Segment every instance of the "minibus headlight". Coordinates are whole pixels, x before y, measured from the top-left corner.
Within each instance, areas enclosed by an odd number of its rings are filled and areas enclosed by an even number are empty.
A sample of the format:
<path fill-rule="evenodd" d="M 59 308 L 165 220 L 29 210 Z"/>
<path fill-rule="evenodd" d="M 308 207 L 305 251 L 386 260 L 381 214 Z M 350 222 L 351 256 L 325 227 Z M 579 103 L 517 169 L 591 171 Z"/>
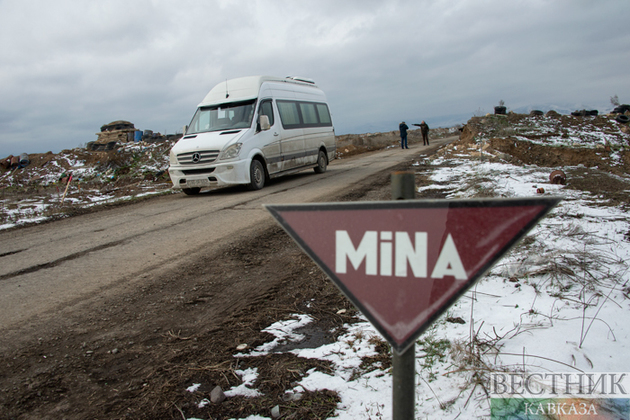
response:
<path fill-rule="evenodd" d="M 241 150 L 242 143 L 235 143 L 227 148 L 222 152 L 221 153 L 219 160 L 224 160 L 237 158 Z"/>
<path fill-rule="evenodd" d="M 173 151 L 171 151 L 169 157 L 169 161 L 170 165 L 177 165 L 178 163 L 178 161 L 176 155 Z"/>

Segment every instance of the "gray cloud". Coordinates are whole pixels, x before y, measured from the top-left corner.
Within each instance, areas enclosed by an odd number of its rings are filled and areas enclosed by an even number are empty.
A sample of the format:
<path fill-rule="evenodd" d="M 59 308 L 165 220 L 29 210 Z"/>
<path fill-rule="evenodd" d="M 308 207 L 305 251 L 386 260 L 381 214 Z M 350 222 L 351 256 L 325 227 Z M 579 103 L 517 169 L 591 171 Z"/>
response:
<path fill-rule="evenodd" d="M 173 133 L 188 123 L 196 105 L 216 83 L 229 78 L 258 74 L 283 76 L 298 75 L 313 78 L 328 94 L 338 133 L 394 130 L 400 120 L 428 120 L 428 124 L 465 119 L 479 109 L 489 112 L 502 98 L 511 109 L 537 104 L 581 105 L 604 110 L 610 108 L 609 97 L 617 93 L 622 101 L 629 102 L 626 69 L 630 37 L 625 17 L 630 8 L 625 2 L 475 1 L 270 1 L 111 1 L 107 2 L 0 0 L 0 40 L 4 57 L 0 61 L 0 158 L 11 153 L 56 151 L 92 141 L 101 125 L 120 118 L 134 122 L 137 128 Z"/>

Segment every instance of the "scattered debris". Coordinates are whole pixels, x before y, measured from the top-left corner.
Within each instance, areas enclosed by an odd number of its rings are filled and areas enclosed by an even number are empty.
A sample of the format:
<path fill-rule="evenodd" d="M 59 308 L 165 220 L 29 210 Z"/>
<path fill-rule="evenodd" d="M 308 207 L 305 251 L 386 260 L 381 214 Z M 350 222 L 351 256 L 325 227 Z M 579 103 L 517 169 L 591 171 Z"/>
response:
<path fill-rule="evenodd" d="M 227 398 L 222 389 L 220 386 L 216 386 L 211 392 L 210 394 L 210 398 L 211 402 L 215 404 L 219 404 L 226 400 L 226 398 Z"/>
<path fill-rule="evenodd" d="M 23 153 L 19 156 L 10 155 L 4 159 L 0 160 L 0 168 L 6 170 L 11 169 L 11 170 L 23 168 L 30 164 L 30 160 L 28 154 Z"/>
<path fill-rule="evenodd" d="M 577 110 L 571 113 L 572 116 L 579 116 L 583 117 L 588 116 L 596 116 L 599 114 L 598 110 Z"/>
<path fill-rule="evenodd" d="M 620 105 L 616 106 L 612 112 L 614 114 L 624 114 L 628 112 L 630 112 L 630 105 L 626 104 L 622 104 L 624 105 Z"/>
<path fill-rule="evenodd" d="M 133 198 L 148 194 L 157 194 L 171 191 L 171 183 L 168 177 L 168 157 L 173 141 L 167 140 L 159 143 L 131 142 L 109 151 L 91 151 L 81 148 L 66 150 L 56 154 L 49 153 L 17 156 L 10 156 L 1 160 L 0 171 L 0 229 L 46 220 L 55 217 L 62 217 L 79 209 Z M 70 176 L 73 183 L 69 183 Z"/>
<path fill-rule="evenodd" d="M 61 204 L 63 204 L 64 201 L 69 187 L 72 180 L 72 174 L 70 174 L 68 178 L 66 183 L 66 187 L 64 191 L 64 193 L 61 200 Z"/>
<path fill-rule="evenodd" d="M 459 317 L 447 317 L 446 320 L 446 322 L 460 324 L 465 324 L 466 322 L 463 318 Z"/>
<path fill-rule="evenodd" d="M 30 161 L 28 155 L 29 154 L 23 153 L 20 155 L 19 162 L 19 166 L 17 167 L 23 168 L 29 165 Z"/>
<path fill-rule="evenodd" d="M 556 184 L 565 185 L 566 183 L 566 175 L 563 171 L 559 170 L 554 170 L 550 175 L 550 180 L 551 184 Z"/>
<path fill-rule="evenodd" d="M 11 160 L 13 157 L 13 155 L 8 156 L 8 157 L 1 160 L 0 161 L 0 168 L 6 170 L 10 168 L 11 168 Z"/>
<path fill-rule="evenodd" d="M 494 114 L 497 115 L 506 115 L 507 108 L 504 106 L 504 102 L 505 101 L 501 100 L 499 101 L 499 105 L 494 107 Z"/>

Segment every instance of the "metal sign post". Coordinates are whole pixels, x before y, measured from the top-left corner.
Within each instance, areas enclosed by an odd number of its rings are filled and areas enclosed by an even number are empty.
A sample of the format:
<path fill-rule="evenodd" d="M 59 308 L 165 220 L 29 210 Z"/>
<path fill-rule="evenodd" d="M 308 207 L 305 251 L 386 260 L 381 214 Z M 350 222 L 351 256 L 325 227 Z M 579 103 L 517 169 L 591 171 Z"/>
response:
<path fill-rule="evenodd" d="M 397 352 L 393 351 L 392 359 L 393 411 L 393 420 L 413 420 L 415 416 L 415 346 L 413 343 L 405 352 L 399 355 Z"/>
<path fill-rule="evenodd" d="M 392 351 L 392 370 L 393 420 L 413 420 L 415 416 L 415 343 L 412 343 L 403 353 L 399 354 L 395 351 Z M 391 179 L 392 189 L 392 199 L 396 200 L 415 199 L 415 177 L 413 172 L 394 172 Z"/>

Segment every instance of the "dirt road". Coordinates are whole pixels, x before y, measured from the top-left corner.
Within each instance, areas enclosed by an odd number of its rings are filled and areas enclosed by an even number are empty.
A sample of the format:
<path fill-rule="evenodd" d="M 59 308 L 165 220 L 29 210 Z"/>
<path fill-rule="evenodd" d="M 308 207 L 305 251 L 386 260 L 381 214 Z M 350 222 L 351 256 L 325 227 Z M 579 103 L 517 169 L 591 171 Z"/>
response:
<path fill-rule="evenodd" d="M 133 418 L 171 418 L 176 411 L 169 394 L 176 386 L 173 374 L 181 380 L 183 365 L 204 359 L 208 362 L 242 342 L 255 343 L 257 331 L 286 305 L 297 305 L 308 294 L 318 295 L 323 305 L 348 305 L 272 220 L 262 204 L 389 199 L 389 173 L 395 169 L 407 169 L 420 154 L 427 154 L 455 138 L 435 140 L 430 147 L 412 145 L 410 151 L 394 148 L 331 162 L 327 172 L 317 176 L 311 170 L 273 181 L 262 190 L 251 192 L 236 188 L 212 191 L 188 198 L 182 194 L 159 197 L 46 224 L 0 233 L 0 354 L 4 369 L 0 373 L 0 418 L 121 418 L 133 413 Z M 185 354 L 184 362 L 172 360 Z M 275 301 L 271 308 L 260 303 Z"/>

